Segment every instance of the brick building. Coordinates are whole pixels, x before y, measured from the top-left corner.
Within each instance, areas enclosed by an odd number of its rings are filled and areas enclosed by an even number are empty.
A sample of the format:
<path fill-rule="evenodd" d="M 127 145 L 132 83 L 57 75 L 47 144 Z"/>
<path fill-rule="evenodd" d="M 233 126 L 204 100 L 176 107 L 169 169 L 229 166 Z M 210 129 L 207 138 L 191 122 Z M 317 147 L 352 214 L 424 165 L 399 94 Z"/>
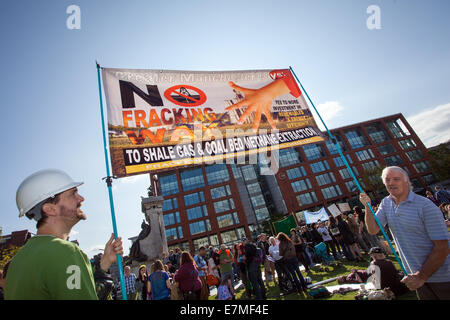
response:
<path fill-rule="evenodd" d="M 27 230 L 23 230 L 19 231 L 15 231 L 8 235 L 1 235 L 0 238 L 0 248 L 4 248 L 12 246 L 22 247 L 26 242 L 33 235 Z"/>
<path fill-rule="evenodd" d="M 351 206 L 359 205 L 357 188 L 352 178 L 333 143 L 327 141 L 298 147 L 283 149 L 279 151 L 279 169 L 276 175 L 260 175 L 262 163 L 241 165 L 231 164 L 214 164 L 174 170 L 159 174 L 160 190 L 165 199 L 163 206 L 164 218 L 169 248 L 178 247 L 189 250 L 195 250 L 202 245 L 218 245 L 222 243 L 231 244 L 244 236 L 251 237 L 260 231 L 262 222 L 270 219 L 269 213 L 295 214 L 297 220 L 301 219 L 301 213 L 306 210 L 312 211 L 337 202 L 348 202 Z M 363 177 L 373 181 L 381 178 L 373 175 L 374 168 L 395 165 L 403 167 L 409 174 L 415 192 L 424 193 L 426 187 L 437 180 L 431 171 L 430 160 L 426 148 L 401 113 L 388 116 L 331 130 L 363 188 L 366 188 Z M 372 192 L 372 197 L 382 199 L 382 192 Z"/>

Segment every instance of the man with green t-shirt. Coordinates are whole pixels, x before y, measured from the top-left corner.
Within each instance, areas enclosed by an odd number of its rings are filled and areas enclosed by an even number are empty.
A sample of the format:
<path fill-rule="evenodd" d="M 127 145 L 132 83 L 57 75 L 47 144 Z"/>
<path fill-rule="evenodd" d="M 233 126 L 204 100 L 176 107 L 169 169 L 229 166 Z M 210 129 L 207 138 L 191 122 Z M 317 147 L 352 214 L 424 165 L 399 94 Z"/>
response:
<path fill-rule="evenodd" d="M 220 268 L 221 280 L 225 279 L 227 275 L 231 275 L 232 284 L 234 281 L 234 274 L 232 265 L 233 261 L 233 256 L 229 249 L 227 249 L 226 245 L 222 244 L 220 247 L 219 255 L 220 263 Z"/>
<path fill-rule="evenodd" d="M 25 215 L 29 218 L 37 220 L 37 235 L 28 240 L 11 261 L 8 271 L 5 288 L 5 300 L 48 300 L 85 300 L 98 299 L 98 290 L 101 286 L 99 279 L 104 279 L 109 268 L 116 260 L 116 254 L 123 254 L 123 250 L 121 238 L 114 239 L 114 233 L 105 246 L 104 253 L 97 267 L 93 268 L 86 254 L 75 244 L 67 240 L 72 227 L 81 220 L 85 220 L 86 216 L 80 208 L 84 198 L 78 194 L 78 188 L 83 182 L 74 182 L 65 172 L 58 170 L 50 169 L 38 171 L 24 180 L 17 190 L 16 201 L 20 212 L 19 217 Z"/>

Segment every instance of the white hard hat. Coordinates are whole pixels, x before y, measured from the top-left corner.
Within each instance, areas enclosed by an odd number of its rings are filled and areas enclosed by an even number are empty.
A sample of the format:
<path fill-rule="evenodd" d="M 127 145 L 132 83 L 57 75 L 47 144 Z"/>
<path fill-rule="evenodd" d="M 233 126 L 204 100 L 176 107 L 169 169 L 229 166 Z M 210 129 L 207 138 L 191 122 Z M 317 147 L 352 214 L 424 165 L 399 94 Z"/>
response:
<path fill-rule="evenodd" d="M 19 212 L 19 217 L 26 215 L 29 219 L 33 218 L 38 221 L 41 217 L 41 207 L 44 201 L 60 193 L 83 184 L 83 182 L 75 182 L 68 174 L 63 171 L 55 169 L 44 169 L 46 170 L 41 170 L 27 177 L 19 186 L 16 193 L 16 201 Z"/>

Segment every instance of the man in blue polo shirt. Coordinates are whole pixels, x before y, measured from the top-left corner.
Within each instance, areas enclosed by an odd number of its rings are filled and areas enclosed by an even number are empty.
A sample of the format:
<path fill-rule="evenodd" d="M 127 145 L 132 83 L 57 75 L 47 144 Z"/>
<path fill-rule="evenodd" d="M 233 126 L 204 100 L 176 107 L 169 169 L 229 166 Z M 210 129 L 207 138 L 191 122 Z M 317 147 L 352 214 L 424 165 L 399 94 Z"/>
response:
<path fill-rule="evenodd" d="M 450 300 L 450 267 L 449 246 L 449 234 L 441 212 L 429 199 L 418 195 L 411 191 L 411 184 L 407 172 L 399 167 L 392 166 L 384 169 L 382 173 L 382 179 L 390 195 L 383 199 L 376 214 L 380 223 L 384 228 L 387 224 L 391 231 L 396 246 L 403 264 L 409 274 L 401 280 L 410 290 L 416 290 L 419 300 Z M 360 201 L 364 204 L 366 209 L 365 221 L 369 233 L 375 235 L 380 230 L 367 204 L 371 202 L 370 198 L 363 192 L 360 196 Z"/>

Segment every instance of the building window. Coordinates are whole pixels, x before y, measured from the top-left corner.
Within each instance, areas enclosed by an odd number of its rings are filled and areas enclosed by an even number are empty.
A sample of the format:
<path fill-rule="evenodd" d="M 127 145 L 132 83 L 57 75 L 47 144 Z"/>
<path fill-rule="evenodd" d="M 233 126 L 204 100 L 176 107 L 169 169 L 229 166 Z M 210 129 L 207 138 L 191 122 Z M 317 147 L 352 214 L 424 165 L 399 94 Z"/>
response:
<path fill-rule="evenodd" d="M 266 220 L 270 217 L 268 209 L 265 207 L 261 207 L 263 208 L 259 208 L 255 210 L 254 210 L 257 220 L 257 221 L 261 221 Z"/>
<path fill-rule="evenodd" d="M 339 153 L 337 148 L 335 144 L 333 143 L 331 139 L 329 139 L 326 141 L 326 145 L 328 150 L 331 155 Z M 342 139 L 339 134 L 332 134 L 334 135 L 341 150 L 341 152 L 349 151 L 348 150 L 348 149 L 344 142 L 343 143 Z"/>
<path fill-rule="evenodd" d="M 229 230 L 231 231 L 221 232 L 222 242 L 222 243 L 226 244 L 230 244 L 237 241 L 238 239 L 237 233 L 236 230 Z"/>
<path fill-rule="evenodd" d="M 236 212 L 233 213 L 220 216 L 217 217 L 218 224 L 220 228 L 222 228 L 237 224 L 239 224 L 239 220 Z"/>
<path fill-rule="evenodd" d="M 406 154 L 409 160 L 412 161 L 418 160 L 423 158 L 424 156 L 423 152 L 421 150 L 417 149 L 418 150 L 414 150 L 406 152 Z"/>
<path fill-rule="evenodd" d="M 166 229 L 165 234 L 166 232 L 166 237 L 167 241 L 172 241 L 174 240 L 183 238 L 183 235 L 181 226 L 177 228 L 172 228 Z"/>
<path fill-rule="evenodd" d="M 366 149 L 368 150 L 364 150 L 355 152 L 356 155 L 359 161 L 363 161 L 368 160 L 374 158 L 374 155 L 371 149 Z"/>
<path fill-rule="evenodd" d="M 299 206 L 302 206 L 314 203 L 318 201 L 316 196 L 315 192 L 311 192 L 307 193 L 304 193 L 297 196 L 296 196 Z"/>
<path fill-rule="evenodd" d="M 427 185 L 432 184 L 436 182 L 437 180 L 435 176 L 433 175 L 435 174 L 429 174 L 427 175 L 426 175 L 422 177 L 426 183 Z"/>
<path fill-rule="evenodd" d="M 175 224 L 180 223 L 180 216 L 179 212 L 175 212 L 175 213 L 164 214 L 163 217 L 164 225 L 167 226 Z"/>
<path fill-rule="evenodd" d="M 179 191 L 177 179 L 177 175 L 175 174 L 170 174 L 172 175 L 161 176 L 159 179 L 160 184 L 161 192 L 163 196 L 167 196 L 179 193 Z"/>
<path fill-rule="evenodd" d="M 354 129 L 346 132 L 345 131 L 345 135 L 347 138 L 348 142 L 349 142 L 352 149 L 355 149 L 367 146 L 369 144 L 367 140 L 363 135 L 359 129 Z"/>
<path fill-rule="evenodd" d="M 308 189 L 312 189 L 312 186 L 308 178 L 307 179 L 301 180 L 296 181 L 291 183 L 292 188 L 294 192 L 295 193 L 308 190 Z"/>
<path fill-rule="evenodd" d="M 203 238 L 194 239 L 193 242 L 194 247 L 194 251 L 198 251 L 200 247 L 204 246 L 202 247 L 208 248 L 210 244 L 210 242 L 209 237 L 201 237 Z"/>
<path fill-rule="evenodd" d="M 342 168 L 344 169 L 340 169 L 339 172 L 343 180 L 347 179 L 352 178 L 352 176 L 350 172 L 349 172 L 347 168 Z M 352 167 L 352 170 L 355 175 L 355 176 L 359 175 L 359 174 L 356 167 Z"/>
<path fill-rule="evenodd" d="M 378 150 L 383 156 L 386 155 L 396 152 L 396 150 L 392 144 L 387 144 L 378 147 Z"/>
<path fill-rule="evenodd" d="M 233 174 L 233 175 L 235 179 L 242 178 L 242 174 L 240 169 L 241 168 L 235 165 L 237 164 L 232 163 L 231 166 Z"/>
<path fill-rule="evenodd" d="M 257 176 L 254 168 L 253 165 L 247 165 L 241 167 L 242 174 L 244 178 L 245 181 L 257 180 Z"/>
<path fill-rule="evenodd" d="M 247 185 L 247 189 L 249 194 L 261 193 L 261 189 L 259 183 L 255 182 L 257 183 L 254 183 Z"/>
<path fill-rule="evenodd" d="M 387 165 L 390 166 L 397 166 L 403 163 L 403 162 L 402 158 L 398 155 L 392 155 L 394 156 L 385 157 L 384 159 Z"/>
<path fill-rule="evenodd" d="M 187 191 L 203 187 L 205 186 L 202 170 L 201 168 L 197 168 L 193 169 L 187 170 L 181 172 L 181 180 L 183 191 Z"/>
<path fill-rule="evenodd" d="M 184 242 L 182 243 L 177 243 L 173 245 L 168 246 L 169 251 L 171 250 L 175 250 L 176 248 L 180 248 L 182 252 L 183 251 L 190 251 L 189 242 Z"/>
<path fill-rule="evenodd" d="M 226 186 L 216 187 L 218 188 L 213 188 L 210 190 L 212 199 L 222 198 L 223 197 L 230 196 L 231 194 L 230 186 L 228 185 L 224 185 Z"/>
<path fill-rule="evenodd" d="M 376 160 L 372 161 L 371 161 L 364 163 L 361 164 L 364 170 L 371 170 L 375 168 L 380 166 L 379 162 Z"/>
<path fill-rule="evenodd" d="M 332 186 L 324 188 L 321 189 L 323 195 L 325 199 L 328 199 L 342 195 L 342 193 L 339 186 L 337 185 L 333 186 Z"/>
<path fill-rule="evenodd" d="M 169 198 L 171 199 L 166 199 L 163 201 L 162 208 L 163 212 L 172 210 L 178 208 L 177 199 L 178 198 Z"/>
<path fill-rule="evenodd" d="M 307 145 L 303 146 L 303 149 L 307 158 L 309 161 L 321 158 L 326 156 L 325 152 L 322 146 L 323 145 L 317 144 L 309 144 L 311 145 Z"/>
<path fill-rule="evenodd" d="M 367 124 L 366 129 L 370 137 L 375 144 L 384 142 L 389 140 L 389 138 L 387 134 L 380 124 L 381 123 L 374 123 L 376 124 L 368 125 Z"/>
<path fill-rule="evenodd" d="M 313 173 L 316 173 L 328 170 L 330 170 L 330 167 L 327 161 L 325 160 L 310 164 L 311 170 L 312 168 Z"/>
<path fill-rule="evenodd" d="M 345 166 L 344 159 L 343 161 L 342 157 L 337 157 L 333 158 L 333 159 L 335 163 L 336 167 L 340 167 Z M 346 155 L 345 155 L 347 159 L 347 162 L 350 164 L 354 163 L 353 162 L 350 155 L 348 154 Z"/>
<path fill-rule="evenodd" d="M 189 224 L 190 232 L 191 235 L 196 235 L 194 234 L 202 233 L 208 231 L 212 230 L 211 229 L 209 221 L 209 219 L 205 220 L 203 220 Z"/>
<path fill-rule="evenodd" d="M 404 140 L 398 141 L 402 149 L 404 150 L 412 148 L 417 147 L 417 145 L 414 141 L 413 139 L 409 138 Z"/>
<path fill-rule="evenodd" d="M 231 198 L 220 201 L 214 202 L 214 207 L 216 214 L 226 211 L 230 210 L 235 209 L 235 205 L 233 199 Z"/>
<path fill-rule="evenodd" d="M 289 179 L 291 180 L 302 177 L 306 176 L 306 172 L 303 166 L 302 166 L 287 170 L 286 171 Z"/>
<path fill-rule="evenodd" d="M 401 167 L 407 172 L 410 177 L 411 173 L 408 167 L 406 166 Z"/>
<path fill-rule="evenodd" d="M 250 199 L 253 207 L 255 208 L 259 206 L 265 205 L 265 201 L 263 196 L 260 194 L 258 195 L 252 196 Z"/>
<path fill-rule="evenodd" d="M 184 201 L 186 206 L 188 206 L 196 204 L 201 202 L 205 202 L 203 191 L 200 191 L 200 192 L 189 194 L 184 196 Z"/>
<path fill-rule="evenodd" d="M 394 137 L 397 138 L 401 138 L 406 136 L 409 135 L 409 132 L 407 132 L 406 128 L 400 119 L 399 119 L 395 121 L 390 121 L 386 122 L 386 124 L 388 128 L 391 132 Z"/>
<path fill-rule="evenodd" d="M 226 164 L 212 164 L 214 165 L 205 166 L 206 175 L 207 177 L 208 185 L 213 185 L 224 182 L 229 181 L 229 173 Z"/>
<path fill-rule="evenodd" d="M 354 192 L 358 189 L 354 180 L 349 181 L 345 182 L 345 185 L 348 191 L 350 192 Z"/>
<path fill-rule="evenodd" d="M 287 149 L 283 149 L 279 150 L 279 158 L 280 168 L 285 167 L 297 164 L 303 162 L 300 155 L 296 149 L 292 148 L 285 148 Z"/>
<path fill-rule="evenodd" d="M 430 171 L 431 169 L 430 165 L 428 161 L 422 161 L 420 162 L 414 163 L 413 165 L 415 169 L 418 173 L 427 172 L 425 171 Z"/>
<path fill-rule="evenodd" d="M 186 211 L 188 219 L 188 220 L 192 220 L 201 218 L 208 215 L 208 211 L 207 210 L 206 205 L 201 205 L 203 206 L 199 206 L 188 209 Z"/>
<path fill-rule="evenodd" d="M 332 183 L 337 181 L 336 180 L 334 174 L 330 172 L 331 173 L 327 173 L 320 175 L 316 176 L 316 179 L 319 186 Z"/>

